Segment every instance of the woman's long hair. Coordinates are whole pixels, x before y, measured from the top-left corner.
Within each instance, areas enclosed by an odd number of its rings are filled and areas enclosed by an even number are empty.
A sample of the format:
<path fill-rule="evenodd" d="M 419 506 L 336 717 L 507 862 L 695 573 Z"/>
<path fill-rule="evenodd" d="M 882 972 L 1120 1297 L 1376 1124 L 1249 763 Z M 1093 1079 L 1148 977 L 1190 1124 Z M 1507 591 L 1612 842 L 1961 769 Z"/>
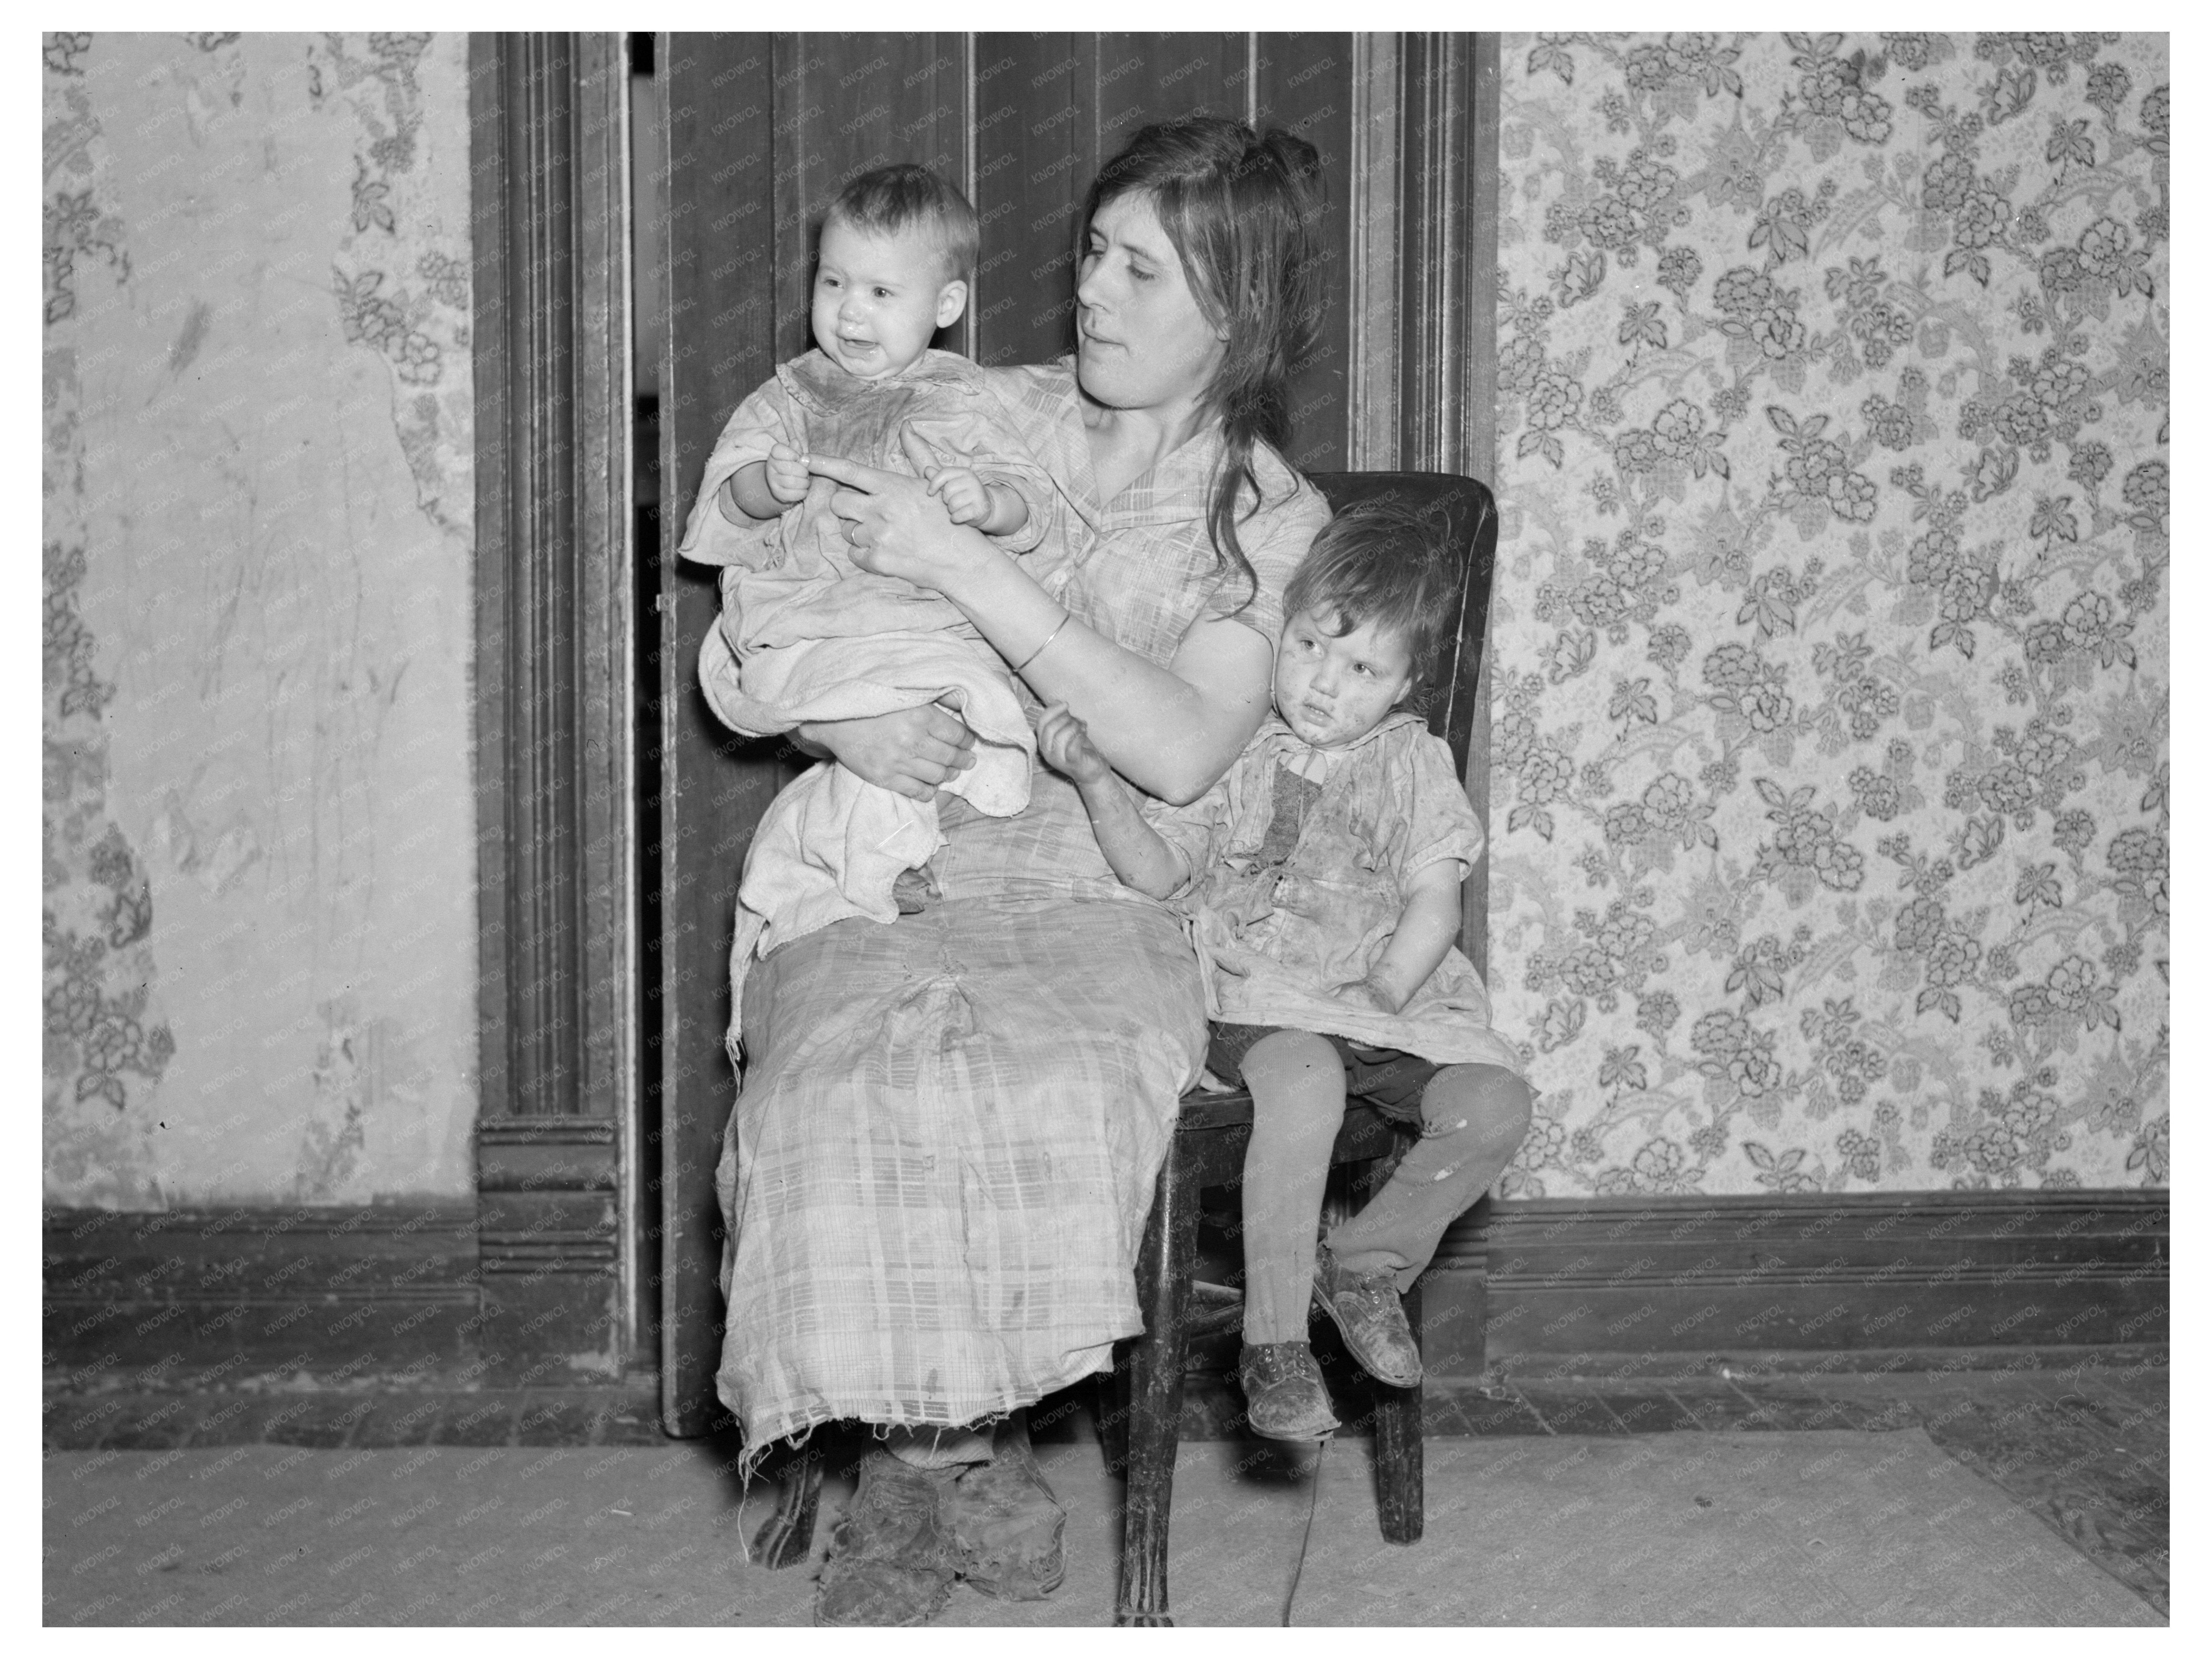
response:
<path fill-rule="evenodd" d="M 1226 451 L 1212 487 L 1207 523 L 1219 568 L 1236 567 L 1256 593 L 1257 578 L 1236 535 L 1239 495 L 1249 485 L 1255 512 L 1261 495 L 1252 461 L 1256 445 L 1264 441 L 1289 465 L 1289 380 L 1319 338 L 1322 305 L 1319 223 L 1324 204 L 1318 152 L 1307 142 L 1279 129 L 1257 135 L 1242 121 L 1195 114 L 1145 126 L 1096 174 L 1085 204 L 1079 234 L 1087 243 L 1090 223 L 1105 204 L 1132 192 L 1144 193 L 1181 260 L 1185 277 L 1209 324 L 1227 331 L 1224 360 L 1200 405 L 1219 426 Z"/>

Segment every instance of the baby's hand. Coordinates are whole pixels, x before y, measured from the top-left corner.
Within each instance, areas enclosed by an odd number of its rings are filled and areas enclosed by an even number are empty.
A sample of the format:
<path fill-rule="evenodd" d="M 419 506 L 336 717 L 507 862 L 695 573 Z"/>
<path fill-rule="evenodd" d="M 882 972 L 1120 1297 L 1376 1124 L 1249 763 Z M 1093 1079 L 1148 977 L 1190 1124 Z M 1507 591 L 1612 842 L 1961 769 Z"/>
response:
<path fill-rule="evenodd" d="M 1051 768 L 1080 784 L 1097 784 L 1112 775 L 1110 766 L 1090 738 L 1085 723 L 1073 715 L 1063 703 L 1048 704 L 1041 717 L 1036 733 L 1039 754 Z"/>
<path fill-rule="evenodd" d="M 771 496 L 787 506 L 804 500 L 812 482 L 805 458 L 782 442 L 774 444 L 765 463 L 765 480 Z"/>
<path fill-rule="evenodd" d="M 988 487 L 974 471 L 963 467 L 939 468 L 927 482 L 928 491 L 939 496 L 954 524 L 979 526 L 989 518 L 992 506 Z"/>

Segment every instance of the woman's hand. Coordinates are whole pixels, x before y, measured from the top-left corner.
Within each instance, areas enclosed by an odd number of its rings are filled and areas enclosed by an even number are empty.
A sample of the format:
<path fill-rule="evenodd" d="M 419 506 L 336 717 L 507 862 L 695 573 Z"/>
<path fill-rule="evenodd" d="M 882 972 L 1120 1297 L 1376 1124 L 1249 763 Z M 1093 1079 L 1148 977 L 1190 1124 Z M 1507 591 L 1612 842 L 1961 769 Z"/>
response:
<path fill-rule="evenodd" d="M 1094 785 L 1112 775 L 1109 764 L 1091 741 L 1085 724 L 1068 712 L 1065 704 L 1054 702 L 1044 709 L 1036 732 L 1040 754 L 1049 767 L 1080 785 Z"/>
<path fill-rule="evenodd" d="M 931 801 L 944 784 L 975 763 L 974 734 L 964 721 L 939 705 L 932 704 L 871 717 L 802 724 L 795 733 L 804 741 L 819 747 L 865 781 L 918 800 Z"/>
<path fill-rule="evenodd" d="M 979 532 L 953 525 L 944 505 L 929 494 L 927 481 L 942 469 L 937 455 L 908 428 L 901 428 L 902 447 L 921 477 L 917 478 L 830 457 L 808 456 L 809 471 L 841 486 L 830 498 L 830 510 L 842 520 L 855 565 L 872 573 L 901 577 L 923 587 L 947 594 L 984 562 L 1000 556 Z"/>

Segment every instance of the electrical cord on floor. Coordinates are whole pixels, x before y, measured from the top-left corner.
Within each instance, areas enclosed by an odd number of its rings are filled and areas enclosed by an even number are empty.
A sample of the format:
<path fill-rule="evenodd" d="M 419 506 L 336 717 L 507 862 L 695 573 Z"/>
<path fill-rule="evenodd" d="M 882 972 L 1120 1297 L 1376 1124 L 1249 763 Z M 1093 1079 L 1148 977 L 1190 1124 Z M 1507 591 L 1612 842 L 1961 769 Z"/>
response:
<path fill-rule="evenodd" d="M 1311 1499 L 1299 1550 L 1283 1604 L 1281 1626 L 1289 1628 L 1293 1602 L 1308 1549 L 1321 1486 L 1322 1463 L 1329 1441 L 1325 1437 L 1318 1443 L 1313 1474 Z"/>

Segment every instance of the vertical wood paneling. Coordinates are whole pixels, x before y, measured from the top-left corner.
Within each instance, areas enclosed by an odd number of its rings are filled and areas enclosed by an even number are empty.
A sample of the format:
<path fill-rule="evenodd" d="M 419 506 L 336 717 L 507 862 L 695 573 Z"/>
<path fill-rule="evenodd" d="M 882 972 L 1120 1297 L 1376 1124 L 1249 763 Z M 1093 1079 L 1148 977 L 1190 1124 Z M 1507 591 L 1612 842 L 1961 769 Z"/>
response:
<path fill-rule="evenodd" d="M 1096 42 L 1084 34 L 980 34 L 975 46 L 975 206 L 983 228 L 978 285 L 980 361 L 988 365 L 1049 362 L 1072 349 L 1073 218 L 1094 167 Z"/>
<path fill-rule="evenodd" d="M 1468 337 L 1493 329 L 1492 313 L 1474 313 L 1474 210 L 1473 131 L 1476 116 L 1476 41 L 1495 38 L 1430 33 L 1403 36 L 1400 56 L 1401 318 L 1399 337 L 1401 408 L 1399 453 L 1402 467 L 1480 475 L 1487 459 L 1474 453 L 1474 403 L 1490 393 L 1470 380 Z M 1481 968 L 1487 951 L 1487 850 L 1462 890 L 1462 942 L 1472 961 Z M 1467 774 L 1471 803 L 1487 822 L 1487 720 L 1483 720 L 1480 752 L 1471 757 Z M 1478 699 L 1488 697 L 1486 678 Z"/>
<path fill-rule="evenodd" d="M 1497 33 L 1473 36 L 1474 112 L 1468 137 L 1471 198 L 1467 302 L 1468 317 L 1466 412 L 1467 451 L 1461 470 L 1489 483 L 1496 481 L 1496 283 L 1498 265 L 1499 90 L 1500 44 Z M 1482 823 L 1489 823 L 1492 664 L 1486 640 L 1467 776 L 1470 800 Z M 1487 846 L 1471 872 L 1464 917 L 1465 951 L 1487 981 L 1490 971 L 1488 887 L 1491 860 Z"/>
<path fill-rule="evenodd" d="M 572 631 L 579 585 L 574 526 L 575 363 L 570 349 L 574 283 L 572 238 L 573 66 L 569 37 L 557 33 L 514 35 L 504 61 L 506 157 L 519 185 L 507 217 L 507 269 L 515 298 L 505 313 L 511 439 L 506 477 L 512 494 L 511 599 L 504 621 L 505 647 L 510 653 L 506 832 L 510 1095 L 492 1109 L 517 1115 L 573 1113 L 580 1072 L 580 1024 L 572 1004 L 580 980 L 574 745 L 580 734 Z"/>
<path fill-rule="evenodd" d="M 477 761 L 478 951 L 478 1115 L 510 1097 L 507 1006 L 510 979 L 506 946 L 508 878 L 504 855 L 507 783 L 502 758 L 513 742 L 507 715 L 508 653 L 497 644 L 503 639 L 510 584 L 507 551 L 513 542 L 507 436 L 513 419 L 507 382 L 507 198 L 501 45 L 497 35 L 477 31 L 470 37 L 472 289 L 472 377 L 475 406 L 475 470 L 474 663 L 471 715 Z"/>
<path fill-rule="evenodd" d="M 1295 369 L 1291 392 L 1292 459 L 1303 468 L 1338 471 L 1347 467 L 1352 318 L 1348 302 L 1352 198 L 1352 35 L 1308 33 L 1259 35 L 1259 72 L 1255 112 L 1259 127 L 1280 126 L 1312 143 L 1319 153 L 1328 208 L 1322 231 L 1321 280 L 1316 299 L 1322 333 L 1313 350 Z"/>
<path fill-rule="evenodd" d="M 581 703 L 606 714 L 586 720 L 580 743 L 586 1040 L 580 1110 L 589 1116 L 614 1116 L 627 1091 L 630 1070 L 629 1047 L 629 793 L 631 787 L 630 725 L 624 710 L 634 675 L 629 605 L 630 358 L 628 265 L 627 74 L 617 37 L 596 34 L 580 39 L 576 128 L 582 155 L 574 199 L 574 240 L 578 250 L 576 394 L 580 410 L 592 413 L 578 422 L 576 501 L 582 579 L 576 620 Z"/>
<path fill-rule="evenodd" d="M 1401 146 L 1399 125 L 1399 38 L 1388 33 L 1353 36 L 1350 97 L 1352 124 L 1350 168 L 1357 189 L 1346 198 L 1349 267 L 1346 288 L 1350 362 L 1347 389 L 1347 465 L 1353 470 L 1391 471 L 1399 465 L 1401 266 Z"/>
<path fill-rule="evenodd" d="M 498 1087 L 483 1097 L 476 1129 L 480 1253 L 488 1366 L 500 1376 L 616 1373 L 623 1360 L 615 1231 L 618 1182 L 617 1116 L 629 1108 L 629 743 L 626 309 L 620 230 L 626 215 L 623 74 L 609 38 L 553 33 L 501 34 L 472 51 L 472 119 L 477 143 L 480 389 L 487 392 L 479 476 L 498 507 L 478 526 L 480 696 L 487 707 L 477 750 L 483 816 L 501 833 L 479 847 L 484 871 L 483 1042 Z"/>
<path fill-rule="evenodd" d="M 1095 158 L 1110 156 L 1135 130 L 1151 121 L 1198 112 L 1244 119 L 1249 108 L 1250 37 L 1243 33 L 1104 33 L 1096 37 L 1094 67 L 1096 122 Z M 1078 189 L 1089 184 L 1088 169 Z"/>
<path fill-rule="evenodd" d="M 816 241 L 823 212 L 840 188 L 860 173 L 895 161 L 916 161 L 959 185 L 966 172 L 968 103 L 964 40 L 956 33 L 847 36 L 797 33 L 774 35 L 775 278 L 776 349 L 781 362 L 811 348 L 808 313 Z M 938 344 L 958 343 L 954 331 L 939 338 Z"/>
<path fill-rule="evenodd" d="M 1475 461 L 1470 454 L 1467 338 L 1473 327 L 1490 327 L 1490 318 L 1471 319 L 1472 158 L 1469 153 L 1474 94 L 1473 38 L 1464 35 L 1433 33 L 1406 36 L 1401 58 L 1401 87 L 1404 292 L 1401 335 L 1401 465 L 1423 470 L 1463 471 Z"/>
<path fill-rule="evenodd" d="M 639 877 L 633 794 L 636 783 L 631 696 L 636 676 L 630 497 L 633 471 L 628 131 L 628 62 L 620 35 L 592 33 L 579 38 L 577 133 L 580 151 L 574 205 L 577 260 L 578 530 L 584 579 L 575 621 L 583 726 L 580 751 L 583 967 L 580 1114 L 621 1127 L 607 1144 L 617 1152 L 622 1213 L 633 1221 L 641 1194 L 636 1126 L 637 958 L 635 939 Z M 626 1352 L 637 1352 L 635 1263 L 625 1251 L 622 1262 Z"/>
<path fill-rule="evenodd" d="M 696 652 L 719 614 L 719 590 L 709 571 L 677 561 L 674 548 L 711 444 L 732 408 L 774 370 L 776 240 L 772 208 L 770 41 L 760 34 L 667 36 L 658 52 L 665 100 L 668 272 L 660 379 L 663 493 L 659 644 L 662 973 L 647 1001 L 657 1007 L 660 1142 L 657 1150 L 660 1232 L 663 1419 L 676 1434 L 703 1433 L 720 1411 L 711 1387 L 720 1339 L 722 1304 L 717 1282 L 722 1228 L 711 1176 L 737 1087 L 722 1042 L 730 1019 L 726 967 L 739 873 L 753 827 L 786 776 L 771 745 L 743 743 L 717 721 L 696 685 Z"/>

